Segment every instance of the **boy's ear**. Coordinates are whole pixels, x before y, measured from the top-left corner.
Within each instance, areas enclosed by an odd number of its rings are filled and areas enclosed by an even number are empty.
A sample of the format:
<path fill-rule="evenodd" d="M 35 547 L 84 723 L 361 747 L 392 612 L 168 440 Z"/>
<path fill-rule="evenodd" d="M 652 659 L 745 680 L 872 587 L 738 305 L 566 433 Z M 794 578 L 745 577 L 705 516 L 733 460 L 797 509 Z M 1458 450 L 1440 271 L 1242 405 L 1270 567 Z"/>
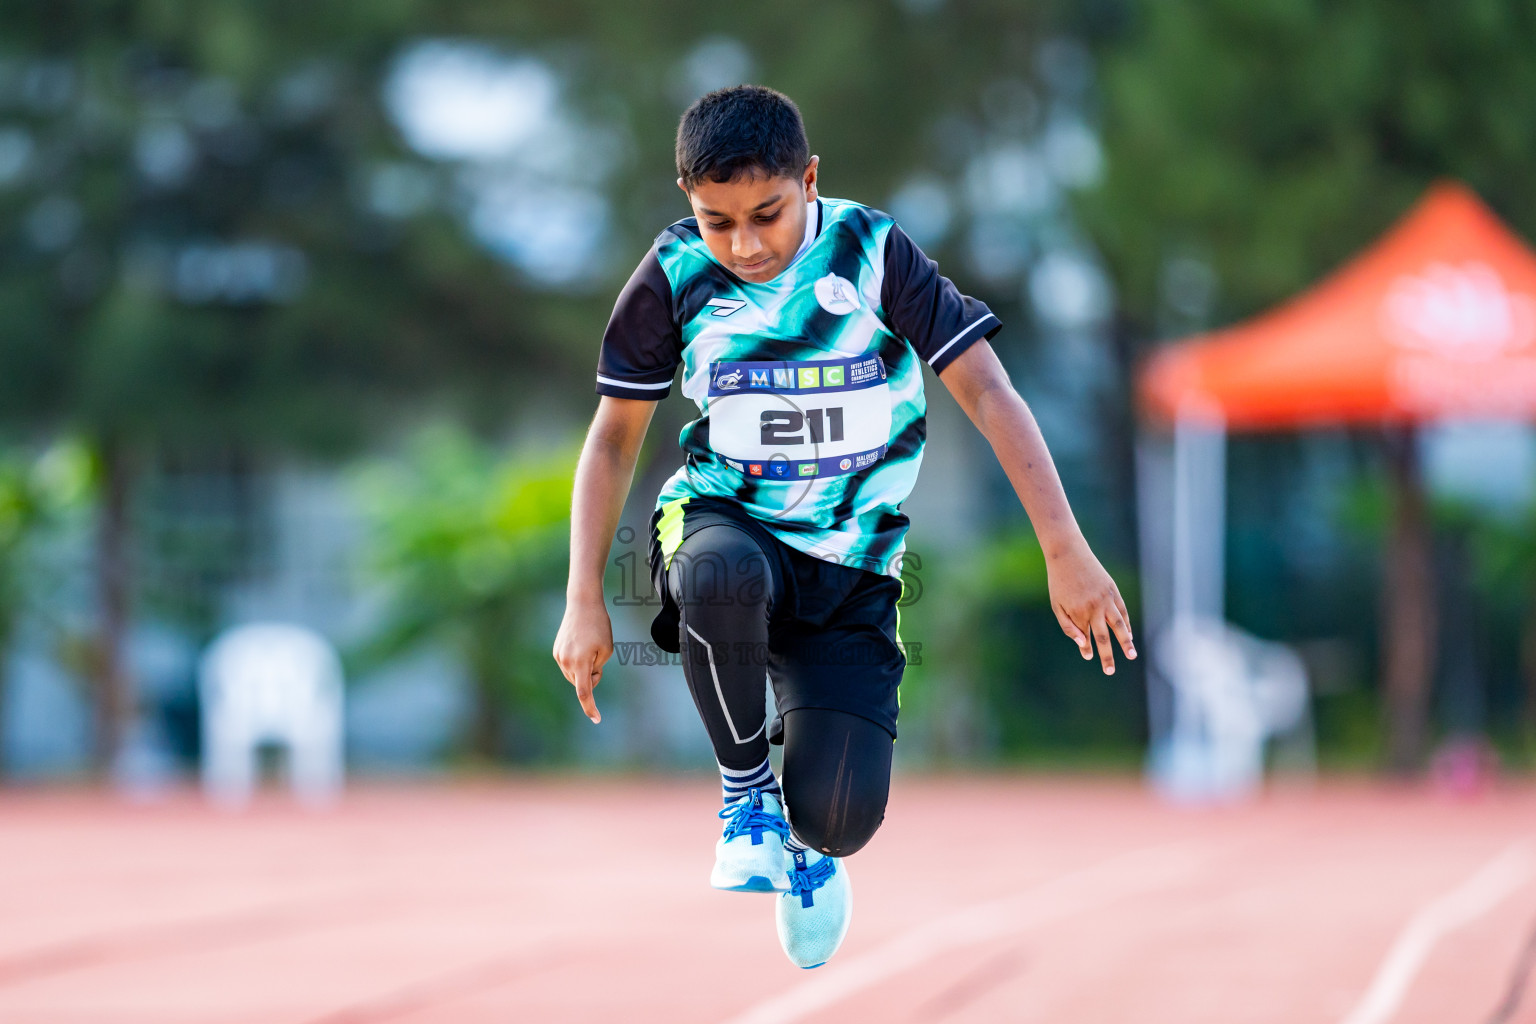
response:
<path fill-rule="evenodd" d="M 812 155 L 804 173 L 803 181 L 805 185 L 807 202 L 817 200 L 817 173 L 819 162 L 819 156 Z"/>
<path fill-rule="evenodd" d="M 678 187 L 687 194 L 690 192 L 684 183 L 683 178 L 680 176 L 675 180 Z"/>

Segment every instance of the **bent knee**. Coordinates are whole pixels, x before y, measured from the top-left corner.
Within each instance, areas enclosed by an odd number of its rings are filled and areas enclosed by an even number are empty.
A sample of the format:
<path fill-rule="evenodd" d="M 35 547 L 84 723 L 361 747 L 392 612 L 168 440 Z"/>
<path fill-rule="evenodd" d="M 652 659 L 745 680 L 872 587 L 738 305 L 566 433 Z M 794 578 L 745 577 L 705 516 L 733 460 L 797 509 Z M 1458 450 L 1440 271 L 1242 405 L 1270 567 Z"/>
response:
<path fill-rule="evenodd" d="M 786 787 L 785 798 L 794 835 L 805 845 L 822 853 L 836 857 L 844 857 L 860 851 L 873 837 L 883 822 L 886 804 L 886 793 L 842 794 L 843 799 L 837 799 L 837 793 L 804 793 Z"/>
<path fill-rule="evenodd" d="M 667 582 L 674 601 L 680 606 L 695 608 L 752 606 L 766 603 L 771 587 L 771 571 L 762 550 L 752 538 L 741 530 L 729 525 L 705 526 L 685 540 L 675 554 L 667 574 Z"/>

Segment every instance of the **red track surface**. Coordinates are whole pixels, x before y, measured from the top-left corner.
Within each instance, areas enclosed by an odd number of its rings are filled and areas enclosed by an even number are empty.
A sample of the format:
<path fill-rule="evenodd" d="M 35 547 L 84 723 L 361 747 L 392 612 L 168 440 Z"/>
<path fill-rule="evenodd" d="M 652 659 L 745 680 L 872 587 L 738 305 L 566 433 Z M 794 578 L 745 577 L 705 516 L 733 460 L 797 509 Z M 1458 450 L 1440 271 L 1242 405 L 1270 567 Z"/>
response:
<path fill-rule="evenodd" d="M 1170 1024 L 1343 1022 L 1415 917 L 1434 923 L 1387 1021 L 1486 1024 L 1505 994 L 1536 915 L 1536 869 L 1521 842 L 1536 835 L 1536 793 L 1522 788 L 1459 804 L 1420 793 L 1353 786 L 1275 795 L 1248 807 L 1203 813 L 1166 808 L 1131 783 L 899 778 L 883 832 L 850 863 L 857 910 L 846 947 L 826 968 L 802 973 L 784 961 L 773 932 L 771 898 L 709 890 L 716 791 L 712 782 L 521 782 L 470 787 L 355 790 L 337 812 L 311 815 L 273 799 L 240 816 L 215 813 L 188 796 L 141 808 L 93 795 L 0 795 L 0 1020 L 8 1024 L 476 1024 L 480 1022 L 975 1021 Z M 1503 855 L 1503 883 L 1450 923 L 1423 911 Z M 1536 1022 L 1536 992 L 1508 1021 Z"/>

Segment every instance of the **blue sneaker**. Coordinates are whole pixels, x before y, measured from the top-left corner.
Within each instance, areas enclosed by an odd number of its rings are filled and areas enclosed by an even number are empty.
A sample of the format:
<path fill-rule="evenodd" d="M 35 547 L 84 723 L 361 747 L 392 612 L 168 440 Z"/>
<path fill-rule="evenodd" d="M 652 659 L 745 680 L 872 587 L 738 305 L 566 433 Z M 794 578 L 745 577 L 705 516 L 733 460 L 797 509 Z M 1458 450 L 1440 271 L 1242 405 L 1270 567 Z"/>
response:
<path fill-rule="evenodd" d="M 787 892 L 790 887 L 784 843 L 790 832 L 778 797 L 753 788 L 745 798 L 726 806 L 718 815 L 727 821 L 723 833 L 716 845 L 716 857 L 709 884 L 718 889 L 741 892 Z"/>
<path fill-rule="evenodd" d="M 851 919 L 852 901 L 851 887 L 845 862 L 841 859 L 810 852 L 795 852 L 793 856 L 793 868 L 790 872 L 790 890 L 779 896 L 776 909 L 776 922 L 781 945 L 792 964 L 807 969 L 821 966 L 837 951 L 847 933 Z"/>

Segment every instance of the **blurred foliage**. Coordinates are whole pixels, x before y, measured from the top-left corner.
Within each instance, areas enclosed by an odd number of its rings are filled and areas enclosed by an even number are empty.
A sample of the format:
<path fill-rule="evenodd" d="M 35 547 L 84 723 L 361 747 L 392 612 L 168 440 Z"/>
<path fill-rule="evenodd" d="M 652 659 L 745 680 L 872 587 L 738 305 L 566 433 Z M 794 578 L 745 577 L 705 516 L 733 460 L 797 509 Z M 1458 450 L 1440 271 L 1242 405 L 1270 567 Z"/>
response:
<path fill-rule="evenodd" d="M 1507 594 L 1516 603 L 1536 611 L 1536 503 L 1509 515 L 1479 517 L 1472 529 L 1476 532 L 1474 551 L 1480 582 L 1489 589 Z"/>
<path fill-rule="evenodd" d="M 1510 765 L 1536 764 L 1536 507 L 1503 510 L 1458 497 L 1432 494 L 1430 508 L 1436 552 L 1437 602 L 1440 620 L 1435 690 L 1439 733 L 1448 736 L 1467 729 L 1486 733 Z M 1380 642 L 1373 613 L 1379 600 L 1379 552 L 1390 529 L 1393 495 L 1376 445 L 1359 445 L 1352 476 L 1336 490 L 1331 519 L 1337 532 L 1332 540 L 1305 537 L 1306 544 L 1322 547 L 1310 560 L 1315 571 L 1287 596 L 1300 559 L 1282 553 L 1290 530 L 1275 512 L 1273 473 L 1285 470 L 1278 452 L 1294 442 L 1278 439 L 1239 441 L 1269 451 L 1262 495 L 1234 486 L 1229 558 L 1235 619 L 1262 622 L 1262 629 L 1276 636 L 1343 638 L 1363 655 L 1376 651 Z M 1382 753 L 1381 723 L 1371 678 L 1337 680 L 1315 696 L 1319 754 L 1325 767 L 1366 767 Z M 1476 721 L 1464 720 L 1467 700 L 1473 702 Z M 1255 553 L 1267 547 L 1275 553 L 1262 563 Z M 1285 610 L 1278 616 L 1264 616 L 1264 605 Z M 1271 511 L 1266 519 L 1255 515 L 1260 502 Z M 1260 460 L 1250 459 L 1238 462 L 1252 471 Z M 1260 580 L 1281 581 L 1265 590 Z"/>
<path fill-rule="evenodd" d="M 1385 756 L 1384 736 L 1381 722 L 1381 710 L 1374 691 L 1363 687 L 1314 695 L 1312 706 L 1318 767 L 1326 771 L 1367 772 L 1378 770 Z"/>
<path fill-rule="evenodd" d="M 1528 57 L 1536 31 L 1536 5 L 1487 0 L 1448 4 L 1423 0 L 1129 0 L 1123 27 L 1099 39 L 1106 176 L 1101 188 L 1084 196 L 1080 207 L 1113 272 L 1124 310 L 1149 330 L 1189 329 L 1248 315 L 1300 290 L 1371 241 L 1440 175 L 1464 179 L 1528 238 L 1536 232 L 1536 136 L 1527 128 L 1536 116 L 1536 65 Z M 1181 260 L 1214 275 L 1217 301 L 1207 308 Z"/>
<path fill-rule="evenodd" d="M 367 5 L 324 13 L 293 5 L 142 3 L 0 4 L 7 30 L 0 44 L 0 142 L 6 174 L 0 190 L 0 418 L 32 427 L 62 423 L 113 443 L 204 450 L 221 445 L 302 444 L 329 450 L 358 440 L 398 411 L 397 398 L 448 385 L 480 389 L 542 362 L 532 313 L 491 257 L 464 235 L 448 211 L 431 207 L 410 218 L 389 217 L 366 202 L 371 175 L 403 164 L 433 170 L 401 145 L 377 98 L 380 68 L 418 25 L 407 5 Z"/>
<path fill-rule="evenodd" d="M 1033 533 L 1022 531 L 994 534 L 961 557 L 925 560 L 909 557 L 901 629 L 903 641 L 921 644 L 921 661 L 908 667 L 902 686 L 903 725 L 923 734 L 923 745 L 940 760 L 963 760 L 983 756 L 1011 762 L 1063 766 L 1082 763 L 1135 765 L 1145 744 L 1144 697 L 1139 664 L 1126 661 L 1116 645 L 1117 674 L 1104 677 L 1097 661 L 1083 661 L 1075 644 L 1063 635 L 1051 606 L 1044 556 Z M 1134 574 L 1111 566 L 1135 618 Z"/>
<path fill-rule="evenodd" d="M 96 468 L 87 448 L 75 441 L 59 441 L 39 453 L 20 448 L 0 451 L 0 707 L 4 707 L 8 681 L 10 645 L 24 621 L 31 620 L 47 629 L 63 663 L 72 668 L 83 668 L 80 637 L 57 620 L 57 610 L 48 600 L 59 583 L 59 566 L 47 557 L 47 546 L 87 512 L 96 481 Z M 0 748 L 0 766 L 6 763 L 5 751 Z"/>
<path fill-rule="evenodd" d="M 138 567 L 132 510 L 143 473 L 173 452 L 183 463 L 220 464 L 250 453 L 353 452 L 422 403 L 450 396 L 461 413 L 500 416 L 509 382 L 548 373 L 558 362 L 541 326 L 554 301 L 518 285 L 502 264 L 467 232 L 451 197 L 406 208 L 377 201 L 381 179 L 410 179 L 430 198 L 450 192 L 451 173 L 406 148 L 381 98 L 381 78 L 398 51 L 437 18 L 423 5 L 382 4 L 321 11 L 311 5 L 228 2 L 182 5 L 146 0 L 36 4 L 0 3 L 0 282 L 0 427 L 34 436 L 67 429 L 87 439 L 103 465 L 95 593 L 101 621 L 96 642 L 97 768 L 106 768 L 138 704 L 125 652 Z"/>
<path fill-rule="evenodd" d="M 0 453 L 0 653 L 24 612 L 35 609 L 35 599 L 45 593 L 50 569 L 40 558 L 41 550 L 52 532 L 86 507 L 91 500 L 96 471 L 89 451 L 74 441 L 60 441 L 38 454 L 17 449 Z"/>
<path fill-rule="evenodd" d="M 357 489 L 370 524 L 369 572 L 384 585 L 388 600 L 383 628 L 353 655 L 349 676 L 427 643 L 445 646 L 461 658 L 476 692 L 468 751 L 482 758 L 557 759 L 566 754 L 572 722 L 585 721 L 550 659 L 549 607 L 561 597 L 565 580 L 571 494 L 578 447 L 575 443 L 504 452 L 479 442 L 457 428 L 437 425 L 414 436 L 400 459 L 371 461 L 357 471 Z"/>
<path fill-rule="evenodd" d="M 1521 712 L 1518 730 L 1521 750 L 1527 761 L 1536 759 L 1536 502 L 1512 515 L 1480 517 L 1470 530 L 1470 548 L 1480 595 L 1495 616 L 1502 618 L 1515 637 L 1516 666 L 1521 682 Z"/>

